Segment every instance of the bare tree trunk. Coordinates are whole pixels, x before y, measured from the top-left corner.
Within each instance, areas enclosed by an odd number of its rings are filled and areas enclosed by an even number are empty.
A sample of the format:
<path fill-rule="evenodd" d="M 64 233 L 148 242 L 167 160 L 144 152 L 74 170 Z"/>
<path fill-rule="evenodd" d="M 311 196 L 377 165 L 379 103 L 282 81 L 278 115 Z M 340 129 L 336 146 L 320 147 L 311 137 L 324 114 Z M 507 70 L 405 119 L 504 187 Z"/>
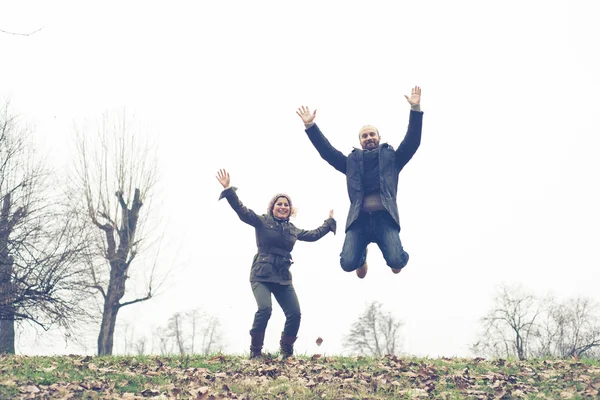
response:
<path fill-rule="evenodd" d="M 185 353 L 185 349 L 183 337 L 181 316 L 178 312 L 175 316 L 175 322 L 174 320 L 175 326 L 175 337 L 176 343 L 178 347 L 180 355 L 184 355 Z"/>
<path fill-rule="evenodd" d="M 381 350 L 379 344 L 379 336 L 378 338 L 379 333 L 377 327 L 377 305 L 374 303 L 372 303 L 369 310 L 371 329 L 373 333 L 373 338 L 375 346 L 375 357 L 381 357 Z"/>
<path fill-rule="evenodd" d="M 125 292 L 126 267 L 113 266 L 113 262 L 111 262 L 111 270 L 110 279 L 105 299 L 100 332 L 98 339 L 98 355 L 111 355 L 113 350 L 114 334 L 118 312 L 121 306 L 120 301 Z"/>
<path fill-rule="evenodd" d="M 178 350 L 180 355 L 184 355 L 186 353 L 186 349 L 184 335 L 184 329 L 185 317 L 181 313 L 177 312 L 170 318 L 167 327 L 167 334 L 174 342 Z"/>
<path fill-rule="evenodd" d="M 111 293 L 110 286 L 109 288 L 107 298 L 104 305 L 104 311 L 102 317 L 101 327 L 98 339 L 98 355 L 112 355 L 114 333 L 118 311 L 118 298 L 115 303 L 115 296 Z"/>
<path fill-rule="evenodd" d="M 6 243 L 0 235 L 0 353 L 15 354 L 15 349 L 14 345 L 15 339 L 15 308 L 13 304 L 13 290 L 11 280 L 13 262 L 12 257 L 8 256 L 5 251 L 2 250 L 6 248 Z"/>
<path fill-rule="evenodd" d="M 128 209 L 121 192 L 117 192 L 122 213 L 121 227 L 117 231 L 119 238 L 118 250 L 114 235 L 114 227 L 108 224 L 102 225 L 96 222 L 97 226 L 105 232 L 107 240 L 107 253 L 110 266 L 110 279 L 104 299 L 104 308 L 98 342 L 98 355 L 112 355 L 115 325 L 118 313 L 121 307 L 141 301 L 148 300 L 151 296 L 150 292 L 146 298 L 142 298 L 126 303 L 119 303 L 125 293 L 125 284 L 128 277 L 127 273 L 131 262 L 136 255 L 131 250 L 135 235 L 139 213 L 142 203 L 140 199 L 140 190 L 136 188 L 132 208 Z"/>
<path fill-rule="evenodd" d="M 15 340 L 14 319 L 9 318 L 0 320 L 0 354 L 15 354 L 15 349 L 14 344 Z"/>
<path fill-rule="evenodd" d="M 517 332 L 516 335 L 516 348 L 518 357 L 520 361 L 524 361 L 526 359 L 525 356 L 525 352 L 523 346 L 523 341 L 519 332 Z"/>
<path fill-rule="evenodd" d="M 196 333 L 196 326 L 197 322 L 195 318 L 193 318 L 192 321 L 192 326 L 191 345 L 190 354 L 194 354 L 195 339 Z"/>
<path fill-rule="evenodd" d="M 16 221 L 21 214 L 20 209 L 10 219 L 11 197 L 10 192 L 2 198 L 2 208 L 0 214 L 0 353 L 15 354 L 15 315 L 16 309 L 14 305 L 15 298 L 14 287 L 12 283 L 13 269 L 14 259 L 9 255 L 8 248 L 8 242 L 9 236 Z"/>
<path fill-rule="evenodd" d="M 208 326 L 205 328 L 203 338 L 203 355 L 209 355 L 211 351 L 212 347 L 214 343 L 214 335 L 216 328 L 216 324 L 211 317 L 208 321 Z"/>
<path fill-rule="evenodd" d="M 199 313 L 197 309 L 194 309 L 186 314 L 187 317 L 190 318 L 191 322 L 191 326 L 192 330 L 191 335 L 191 341 L 190 354 L 194 354 L 195 348 L 195 341 L 196 335 L 199 316 Z"/>

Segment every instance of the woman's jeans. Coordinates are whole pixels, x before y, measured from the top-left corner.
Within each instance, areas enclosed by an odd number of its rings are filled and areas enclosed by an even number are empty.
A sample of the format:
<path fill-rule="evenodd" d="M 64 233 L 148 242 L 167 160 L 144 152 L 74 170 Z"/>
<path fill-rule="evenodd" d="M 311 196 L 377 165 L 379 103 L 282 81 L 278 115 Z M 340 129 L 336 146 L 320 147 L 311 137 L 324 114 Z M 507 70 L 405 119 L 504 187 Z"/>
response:
<path fill-rule="evenodd" d="M 299 329 L 301 316 L 299 303 L 294 288 L 292 284 L 284 285 L 278 283 L 266 282 L 251 282 L 252 290 L 257 303 L 258 309 L 255 315 L 253 325 L 249 334 L 265 331 L 272 312 L 271 294 L 274 294 L 276 300 L 283 310 L 286 317 L 285 325 L 283 331 L 284 335 L 296 337 Z"/>

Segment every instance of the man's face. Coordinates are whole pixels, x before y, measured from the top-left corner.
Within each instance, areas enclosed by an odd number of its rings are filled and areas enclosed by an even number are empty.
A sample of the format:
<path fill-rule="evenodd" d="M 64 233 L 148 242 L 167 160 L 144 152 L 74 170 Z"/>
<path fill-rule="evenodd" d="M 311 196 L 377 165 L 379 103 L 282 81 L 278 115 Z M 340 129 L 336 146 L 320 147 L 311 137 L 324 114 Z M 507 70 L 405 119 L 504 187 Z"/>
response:
<path fill-rule="evenodd" d="M 359 138 L 362 149 L 370 150 L 374 149 L 378 147 L 380 141 L 380 137 L 376 128 L 372 126 L 369 125 L 362 127 L 359 133 Z"/>

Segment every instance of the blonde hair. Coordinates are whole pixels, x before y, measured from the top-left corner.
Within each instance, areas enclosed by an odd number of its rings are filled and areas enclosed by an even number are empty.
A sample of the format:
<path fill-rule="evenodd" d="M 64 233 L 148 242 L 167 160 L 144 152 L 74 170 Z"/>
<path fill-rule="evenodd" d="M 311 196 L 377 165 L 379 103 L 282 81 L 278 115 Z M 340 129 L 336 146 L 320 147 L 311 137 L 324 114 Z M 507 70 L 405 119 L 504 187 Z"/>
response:
<path fill-rule="evenodd" d="M 288 201 L 290 209 L 290 213 L 288 217 L 288 219 L 296 216 L 297 210 L 294 206 L 293 208 L 292 202 L 290 196 L 284 193 L 279 193 L 274 196 L 273 196 L 269 202 L 267 210 L 267 214 L 271 216 L 273 216 L 273 210 L 275 203 L 276 202 L 278 198 L 284 198 Z"/>

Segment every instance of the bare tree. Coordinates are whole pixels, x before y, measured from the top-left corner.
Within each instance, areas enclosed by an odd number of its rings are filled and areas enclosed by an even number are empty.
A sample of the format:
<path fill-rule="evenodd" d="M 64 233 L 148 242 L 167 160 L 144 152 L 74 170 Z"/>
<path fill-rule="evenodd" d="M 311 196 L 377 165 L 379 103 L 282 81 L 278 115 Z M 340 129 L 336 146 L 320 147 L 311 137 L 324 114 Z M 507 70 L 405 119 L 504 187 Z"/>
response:
<path fill-rule="evenodd" d="M 521 361 L 527 359 L 534 348 L 534 342 L 539 330 L 539 320 L 548 307 L 549 299 L 537 299 L 533 294 L 523 291 L 521 287 L 513 287 L 506 285 L 502 285 L 494 299 L 493 309 L 481 319 L 483 329 L 479 339 L 472 347 L 473 352 L 487 354 L 494 356 L 505 357 L 517 356 Z"/>
<path fill-rule="evenodd" d="M 158 344 L 159 353 L 164 356 L 172 354 L 172 350 L 173 348 L 171 338 L 168 332 L 162 327 L 158 327 L 154 332 L 154 338 Z"/>
<path fill-rule="evenodd" d="M 11 113 L 8 101 L 0 111 L 0 353 L 15 353 L 15 322 L 28 321 L 45 330 L 56 324 L 70 332 L 74 319 L 85 315 L 80 302 L 86 296 L 81 283 L 81 272 L 76 262 L 83 249 L 83 238 L 67 215 L 63 213 L 55 193 L 51 191 L 51 174 L 36 152 L 31 139 L 31 130 L 25 126 Z"/>
<path fill-rule="evenodd" d="M 125 321 L 121 322 L 115 331 L 115 336 L 120 339 L 115 347 L 114 351 L 124 355 L 130 355 L 133 348 L 135 351 L 136 343 L 135 321 Z"/>
<path fill-rule="evenodd" d="M 152 299 L 156 287 L 155 274 L 156 258 L 143 260 L 139 255 L 144 249 L 143 244 L 150 245 L 144 227 L 151 214 L 148 206 L 143 207 L 150 199 L 150 195 L 157 179 L 156 164 L 148 142 L 140 139 L 132 120 L 124 113 L 117 117 L 105 114 L 94 136 L 84 129 L 77 132 L 78 160 L 73 178 L 75 189 L 81 196 L 75 206 L 92 226 L 93 237 L 87 259 L 88 269 L 92 287 L 100 293 L 102 304 L 102 317 L 98 341 L 98 355 L 112 354 L 114 333 L 119 310 L 126 306 Z M 141 268 L 145 268 L 149 276 L 144 293 L 129 300 L 123 300 L 126 293 L 126 284 L 131 275 L 134 262 Z"/>
<path fill-rule="evenodd" d="M 522 360 L 531 357 L 571 357 L 594 356 L 600 347 L 600 309 L 597 303 L 588 298 L 573 298 L 559 302 L 548 296 L 541 300 L 517 287 L 502 286 L 494 301 L 494 307 L 486 316 L 481 319 L 482 331 L 478 340 L 472 347 L 472 351 L 480 354 L 501 357 L 515 356 Z"/>
<path fill-rule="evenodd" d="M 570 340 L 566 341 L 563 352 L 564 356 L 576 356 L 580 357 L 587 352 L 600 346 L 600 320 L 598 314 L 598 304 L 590 299 L 586 298 L 576 298 L 567 302 L 566 307 L 571 316 L 569 319 L 570 323 L 568 327 Z"/>
<path fill-rule="evenodd" d="M 201 328 L 200 324 L 203 314 L 198 308 L 192 310 L 185 313 L 186 318 L 189 320 L 191 331 L 191 336 L 190 353 L 193 354 L 195 353 L 195 341 L 197 333 Z"/>
<path fill-rule="evenodd" d="M 391 313 L 383 311 L 382 304 L 376 301 L 372 301 L 366 307 L 364 311 L 352 325 L 349 334 L 345 336 L 343 344 L 344 348 L 354 353 L 379 357 L 389 354 L 396 354 L 400 350 L 399 341 L 400 328 L 403 324 L 403 322 L 395 318 Z"/>
<path fill-rule="evenodd" d="M 202 355 L 208 355 L 216 351 L 222 351 L 222 342 L 221 327 L 220 322 L 216 316 L 206 315 L 205 314 L 203 323 L 200 329 L 200 333 L 202 340 Z"/>
<path fill-rule="evenodd" d="M 140 338 L 135 342 L 134 347 L 135 350 L 137 355 L 144 355 L 146 351 L 147 339 L 145 336 L 141 338 Z"/>
<path fill-rule="evenodd" d="M 156 334 L 162 354 L 168 350 L 175 348 L 180 355 L 187 354 L 196 354 L 196 343 L 200 342 L 200 354 L 207 355 L 222 350 L 223 346 L 221 327 L 219 319 L 215 316 L 209 314 L 199 309 L 195 309 L 185 312 L 177 312 L 170 317 L 166 328 L 157 330 Z"/>
<path fill-rule="evenodd" d="M 540 328 L 537 334 L 539 342 L 538 356 L 573 357 L 581 357 L 585 355 L 592 354 L 594 349 L 600 347 L 600 328 L 599 307 L 597 303 L 588 298 L 572 298 L 560 303 L 554 303 L 550 306 L 546 316 L 540 324 Z"/>
<path fill-rule="evenodd" d="M 175 345 L 178 350 L 180 355 L 186 354 L 186 347 L 184 337 L 183 318 L 181 313 L 175 313 L 169 320 L 167 329 L 170 337 L 174 340 Z"/>

